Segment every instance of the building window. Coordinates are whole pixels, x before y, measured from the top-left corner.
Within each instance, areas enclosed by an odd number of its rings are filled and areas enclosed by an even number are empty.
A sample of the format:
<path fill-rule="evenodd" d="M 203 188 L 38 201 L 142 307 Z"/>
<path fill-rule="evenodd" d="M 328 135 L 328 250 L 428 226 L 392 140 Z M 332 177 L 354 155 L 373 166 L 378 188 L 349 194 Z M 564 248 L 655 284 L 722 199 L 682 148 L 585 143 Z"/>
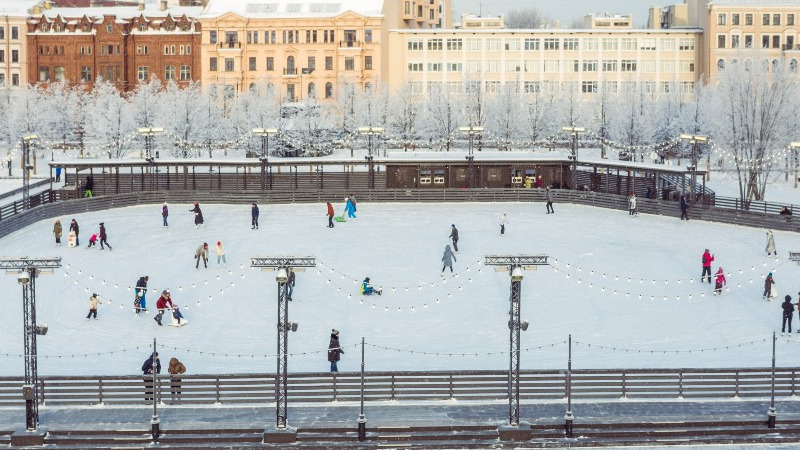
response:
<path fill-rule="evenodd" d="M 745 25 L 748 26 L 753 26 L 754 22 L 754 18 L 753 14 L 745 14 Z"/>
<path fill-rule="evenodd" d="M 786 38 L 785 45 L 787 49 L 793 49 L 794 47 L 794 36 L 788 35 L 790 36 L 786 36 Z"/>
<path fill-rule="evenodd" d="M 625 51 L 636 51 L 637 49 L 637 39 L 635 38 L 623 38 L 622 41 L 622 50 Z"/>
<path fill-rule="evenodd" d="M 634 60 L 622 60 L 620 65 L 621 67 L 621 71 L 624 72 L 635 72 L 637 69 L 637 62 Z"/>
<path fill-rule="evenodd" d="M 138 66 L 137 73 L 137 77 L 139 81 L 147 81 L 149 72 L 149 70 L 148 66 Z"/>
<path fill-rule="evenodd" d="M 140 23 L 138 29 L 141 33 L 142 32 L 146 31 L 147 27 L 148 26 L 144 23 Z"/>
<path fill-rule="evenodd" d="M 18 74 L 14 73 L 16 74 L 12 74 L 12 86 L 19 86 L 20 84 L 20 79 L 19 74 Z"/>
<path fill-rule="evenodd" d="M 235 31 L 226 31 L 225 35 L 226 37 L 226 43 L 230 46 L 228 47 L 233 47 L 238 41 L 238 33 Z"/>
<path fill-rule="evenodd" d="M 694 67 L 695 65 L 693 61 L 682 60 L 681 62 L 680 60 L 680 71 L 683 73 L 693 73 L 694 71 Z"/>
<path fill-rule="evenodd" d="M 689 38 L 691 39 L 680 39 L 679 44 L 679 50 L 682 51 L 693 51 L 695 48 L 695 43 L 694 39 Z"/>
<path fill-rule="evenodd" d="M 559 39 L 557 38 L 545 38 L 544 41 L 544 50 L 549 51 L 559 50 Z"/>
<path fill-rule="evenodd" d="M 345 57 L 345 61 L 344 70 L 348 71 L 352 71 L 355 70 L 354 59 L 354 57 Z"/>
<path fill-rule="evenodd" d="M 57 82 L 64 82 L 65 80 L 65 67 L 63 66 L 58 66 L 54 67 L 54 81 Z"/>
<path fill-rule="evenodd" d="M 333 70 L 333 57 L 331 56 L 326 56 L 325 59 L 325 70 Z"/>
<path fill-rule="evenodd" d="M 582 93 L 588 94 L 592 94 L 597 92 L 597 82 L 595 81 L 583 81 L 582 84 Z"/>
<path fill-rule="evenodd" d="M 83 66 L 82 68 L 81 66 L 81 82 L 91 82 L 92 80 L 92 72 L 91 68 L 87 66 Z"/>
<path fill-rule="evenodd" d="M 740 36 L 738 35 L 732 35 L 731 38 L 731 48 L 739 48 L 740 46 Z"/>
<path fill-rule="evenodd" d="M 18 40 L 19 38 L 19 31 L 18 27 L 14 26 L 15 27 L 11 27 L 11 40 Z"/>
<path fill-rule="evenodd" d="M 312 41 L 313 43 L 317 43 L 317 30 L 312 30 Z"/>
<path fill-rule="evenodd" d="M 5 38 L 5 29 L 4 27 L 0 27 L 0 40 L 4 40 Z"/>
<path fill-rule="evenodd" d="M 718 16 L 717 25 L 721 25 L 722 26 L 726 25 L 726 14 L 718 14 Z"/>
<path fill-rule="evenodd" d="M 617 60 L 603 60 L 602 65 L 603 72 L 616 72 L 617 70 Z"/>
<path fill-rule="evenodd" d="M 257 68 L 256 57 L 249 57 L 248 64 L 248 70 L 254 71 L 258 69 Z"/>
<path fill-rule="evenodd" d="M 312 71 L 315 70 L 316 66 L 315 57 L 313 56 L 309 56 L 307 59 L 307 65 L 306 67 Z"/>
<path fill-rule="evenodd" d="M 4 73 L 0 73 L 0 86 L 5 86 L 6 82 L 5 74 Z"/>
<path fill-rule="evenodd" d="M 113 31 L 113 26 L 112 24 L 108 24 L 106 28 L 107 32 L 108 33 L 112 33 Z"/>
<path fill-rule="evenodd" d="M 770 36 L 768 35 L 762 35 L 762 43 L 761 47 L 764 48 L 769 48 L 770 38 Z"/>
<path fill-rule="evenodd" d="M 39 81 L 42 82 L 46 82 L 50 80 L 50 74 L 49 67 L 40 67 L 39 70 Z"/>
<path fill-rule="evenodd" d="M 226 72 L 233 72 L 234 70 L 234 58 L 225 58 L 224 62 L 225 66 L 224 68 Z"/>
<path fill-rule="evenodd" d="M 770 14 L 762 14 L 762 25 L 766 26 L 770 25 Z"/>
<path fill-rule="evenodd" d="M 423 70 L 423 63 L 417 63 L 412 62 L 408 63 L 408 71 L 411 72 L 422 72 Z"/>
<path fill-rule="evenodd" d="M 210 64 L 209 65 L 209 71 L 217 71 L 218 69 L 218 62 L 216 57 L 211 57 L 209 60 Z"/>
<path fill-rule="evenodd" d="M 191 45 L 186 45 L 186 53 L 187 55 L 191 55 L 192 48 Z"/>
<path fill-rule="evenodd" d="M 427 48 L 429 51 L 434 50 L 442 50 L 443 46 L 442 39 L 429 39 L 427 42 Z"/>
<path fill-rule="evenodd" d="M 596 60 L 584 60 L 582 66 L 583 71 L 586 72 L 596 72 L 598 69 L 598 61 Z"/>
<path fill-rule="evenodd" d="M 0 49 L 0 63 L 4 63 L 5 61 L 5 50 Z"/>
<path fill-rule="evenodd" d="M 786 19 L 786 25 L 789 26 L 794 26 L 795 24 L 794 18 L 795 20 L 795 15 L 792 13 L 788 13 Z"/>
<path fill-rule="evenodd" d="M 780 48 L 780 40 L 781 36 L 779 35 L 773 35 L 772 40 L 772 48 Z"/>
<path fill-rule="evenodd" d="M 441 72 L 442 70 L 442 64 L 440 63 L 427 63 L 427 71 L 430 72 Z M 351 70 L 353 69 L 348 69 Z"/>
<path fill-rule="evenodd" d="M 462 39 L 447 39 L 447 50 L 451 50 L 458 51 L 462 50 Z"/>
<path fill-rule="evenodd" d="M 740 14 L 736 13 L 735 13 L 731 15 L 731 24 L 734 26 L 739 26 L 740 24 Z"/>
<path fill-rule="evenodd" d="M 524 50 L 532 51 L 535 50 L 539 50 L 539 39 L 528 38 L 524 38 Z"/>
<path fill-rule="evenodd" d="M 411 15 L 411 5 L 410 1 L 405 1 L 404 4 L 404 15 L 409 16 L 407 15 Z"/>
<path fill-rule="evenodd" d="M 328 99 L 333 97 L 333 86 L 331 82 L 327 82 L 325 86 L 325 98 Z"/>
<path fill-rule="evenodd" d="M 772 21 L 772 25 L 774 26 L 778 26 L 780 25 L 781 19 L 780 21 L 781 15 L 779 14 L 773 14 Z"/>
<path fill-rule="evenodd" d="M 180 68 L 180 80 L 183 81 L 190 81 L 191 79 L 191 66 L 189 65 L 181 65 Z"/>
<path fill-rule="evenodd" d="M 171 65 L 169 65 L 165 67 L 165 75 L 164 77 L 165 81 L 174 81 L 176 77 L 176 70 L 175 66 Z"/>
<path fill-rule="evenodd" d="M 745 48 L 753 48 L 754 43 L 753 42 L 753 35 L 745 35 L 744 42 Z"/>
<path fill-rule="evenodd" d="M 373 69 L 372 64 L 372 56 L 365 56 L 364 63 L 364 69 L 367 70 L 371 70 Z"/>
<path fill-rule="evenodd" d="M 726 48 L 726 36 L 724 35 L 718 35 L 718 37 L 717 48 L 722 49 Z"/>
<path fill-rule="evenodd" d="M 266 60 L 266 70 L 269 71 L 274 71 L 274 57 L 267 57 Z"/>
<path fill-rule="evenodd" d="M 212 44 L 216 44 L 217 42 L 217 31 L 210 31 L 209 34 L 210 43 Z"/>
<path fill-rule="evenodd" d="M 372 30 L 370 29 L 366 29 L 364 30 L 365 36 L 365 42 L 370 43 L 372 42 Z"/>
<path fill-rule="evenodd" d="M 652 51 L 656 50 L 656 39 L 654 38 L 647 38 L 645 39 L 641 39 L 640 44 L 640 49 L 646 51 Z"/>

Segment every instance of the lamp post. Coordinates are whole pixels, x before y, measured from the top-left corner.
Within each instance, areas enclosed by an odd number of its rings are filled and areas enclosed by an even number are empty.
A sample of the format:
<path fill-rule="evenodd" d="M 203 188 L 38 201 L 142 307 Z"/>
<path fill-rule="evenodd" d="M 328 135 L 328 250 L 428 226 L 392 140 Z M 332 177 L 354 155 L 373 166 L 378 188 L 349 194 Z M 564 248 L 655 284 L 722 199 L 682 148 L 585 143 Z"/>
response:
<path fill-rule="evenodd" d="M 364 382 L 365 368 L 364 356 L 365 350 L 365 342 L 364 337 L 362 337 L 361 350 L 361 381 L 360 404 L 360 412 L 357 423 L 358 423 L 358 439 L 361 443 L 366 440 L 366 423 L 367 421 L 364 412 L 364 398 L 365 380 Z"/>
<path fill-rule="evenodd" d="M 272 190 L 272 184 L 271 171 L 269 165 L 269 136 L 278 133 L 277 128 L 254 128 L 252 131 L 253 134 L 261 137 L 261 142 L 262 144 L 260 160 L 262 164 L 262 191 L 265 187 L 263 182 L 265 173 L 269 180 L 269 189 Z"/>
<path fill-rule="evenodd" d="M 373 144 L 372 137 L 380 135 L 384 132 L 384 128 L 380 127 L 366 126 L 358 127 L 359 134 L 368 136 L 368 155 L 365 159 L 367 160 L 369 167 L 369 188 L 374 190 L 374 174 L 373 151 Z"/>
<path fill-rule="evenodd" d="M 473 139 L 475 135 L 480 135 L 484 130 L 484 128 L 480 126 L 471 126 L 463 126 L 459 127 L 459 131 L 467 134 L 469 138 L 468 150 L 468 154 L 466 157 L 468 164 L 467 185 L 468 189 L 474 187 L 473 177 L 474 169 L 473 162 L 474 158 L 473 149 Z"/>
<path fill-rule="evenodd" d="M 138 133 L 143 136 L 144 136 L 145 140 L 146 154 L 145 159 L 152 159 L 152 138 L 156 135 L 164 133 L 165 130 L 163 128 L 143 127 L 145 128 L 138 128 Z"/>
<path fill-rule="evenodd" d="M 696 189 L 697 161 L 698 154 L 697 152 L 698 144 L 707 142 L 708 136 L 688 134 L 681 134 L 679 139 L 689 142 L 692 146 L 692 151 L 691 158 L 692 164 L 690 168 L 692 175 L 692 180 L 690 188 L 691 194 L 691 202 L 692 204 L 696 203 Z"/>
<path fill-rule="evenodd" d="M 793 186 L 796 190 L 798 187 L 798 149 L 800 149 L 800 142 L 793 142 L 789 145 L 792 150 L 793 156 L 794 178 Z"/>
<path fill-rule="evenodd" d="M 572 141 L 572 153 L 571 157 L 572 161 L 572 188 L 573 190 L 577 189 L 577 171 L 578 149 L 578 137 L 579 133 L 584 133 L 586 128 L 569 126 L 564 126 L 566 127 L 562 127 L 562 131 L 570 134 Z"/>
<path fill-rule="evenodd" d="M 29 188 L 30 180 L 30 172 L 33 168 L 30 159 L 30 142 L 38 139 L 38 135 L 32 134 L 23 136 L 22 141 L 23 139 L 23 209 L 30 209 L 30 192 Z"/>

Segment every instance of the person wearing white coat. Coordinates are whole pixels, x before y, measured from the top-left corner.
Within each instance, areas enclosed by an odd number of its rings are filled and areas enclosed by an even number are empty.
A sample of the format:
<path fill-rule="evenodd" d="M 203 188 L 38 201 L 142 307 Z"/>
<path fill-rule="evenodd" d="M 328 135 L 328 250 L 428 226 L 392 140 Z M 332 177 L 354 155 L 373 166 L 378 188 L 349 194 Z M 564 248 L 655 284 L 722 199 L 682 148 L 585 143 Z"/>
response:
<path fill-rule="evenodd" d="M 217 267 L 219 267 L 221 261 L 225 266 L 226 267 L 227 266 L 224 247 L 223 246 L 220 241 L 218 241 L 215 249 L 217 256 Z"/>
<path fill-rule="evenodd" d="M 504 211 L 500 217 L 500 232 L 501 236 L 504 236 L 505 228 L 505 227 L 509 222 L 507 218 L 507 215 Z"/>
<path fill-rule="evenodd" d="M 772 230 L 768 230 L 766 231 L 767 241 L 766 248 L 765 250 L 767 254 L 767 256 L 773 255 L 777 257 L 777 253 Z"/>
<path fill-rule="evenodd" d="M 631 193 L 631 194 L 629 198 L 629 215 L 634 216 L 632 215 L 636 215 L 636 198 L 635 193 Z"/>

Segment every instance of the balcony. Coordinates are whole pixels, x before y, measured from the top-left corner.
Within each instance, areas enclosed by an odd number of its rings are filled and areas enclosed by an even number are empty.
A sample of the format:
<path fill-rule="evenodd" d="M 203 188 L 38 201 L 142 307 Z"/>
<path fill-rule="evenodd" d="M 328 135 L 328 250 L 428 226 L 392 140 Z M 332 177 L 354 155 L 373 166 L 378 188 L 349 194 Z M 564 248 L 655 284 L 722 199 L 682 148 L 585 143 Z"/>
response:
<path fill-rule="evenodd" d="M 800 51 L 800 45 L 782 45 L 781 49 L 784 51 Z"/>
<path fill-rule="evenodd" d="M 228 41 L 226 42 L 220 42 L 217 44 L 217 48 L 221 51 L 230 50 L 241 51 L 241 42 L 239 41 Z"/>
<path fill-rule="evenodd" d="M 287 77 L 294 77 L 298 76 L 298 72 L 297 68 L 287 68 L 283 69 L 283 75 Z"/>
<path fill-rule="evenodd" d="M 360 49 L 362 46 L 362 42 L 357 40 L 346 40 L 342 41 L 339 41 L 339 48 L 342 49 L 350 48 L 355 49 Z"/>

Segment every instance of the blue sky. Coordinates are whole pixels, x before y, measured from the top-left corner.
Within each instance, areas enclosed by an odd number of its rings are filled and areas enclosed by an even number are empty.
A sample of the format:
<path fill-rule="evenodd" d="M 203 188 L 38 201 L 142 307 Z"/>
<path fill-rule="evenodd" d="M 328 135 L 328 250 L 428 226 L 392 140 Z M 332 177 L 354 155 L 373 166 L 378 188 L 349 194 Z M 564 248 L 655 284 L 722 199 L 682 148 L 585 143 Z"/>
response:
<path fill-rule="evenodd" d="M 513 9 L 535 8 L 552 18 L 560 20 L 563 24 L 567 25 L 575 18 L 581 17 L 588 12 L 601 13 L 634 14 L 634 21 L 637 26 L 646 24 L 648 8 L 652 5 L 659 5 L 664 6 L 675 3 L 681 3 L 681 0 L 549 0 L 452 0 L 452 7 L 455 20 L 460 20 L 461 13 L 471 12 L 478 15 L 482 5 L 483 15 L 490 14 L 494 15 L 507 12 Z"/>

